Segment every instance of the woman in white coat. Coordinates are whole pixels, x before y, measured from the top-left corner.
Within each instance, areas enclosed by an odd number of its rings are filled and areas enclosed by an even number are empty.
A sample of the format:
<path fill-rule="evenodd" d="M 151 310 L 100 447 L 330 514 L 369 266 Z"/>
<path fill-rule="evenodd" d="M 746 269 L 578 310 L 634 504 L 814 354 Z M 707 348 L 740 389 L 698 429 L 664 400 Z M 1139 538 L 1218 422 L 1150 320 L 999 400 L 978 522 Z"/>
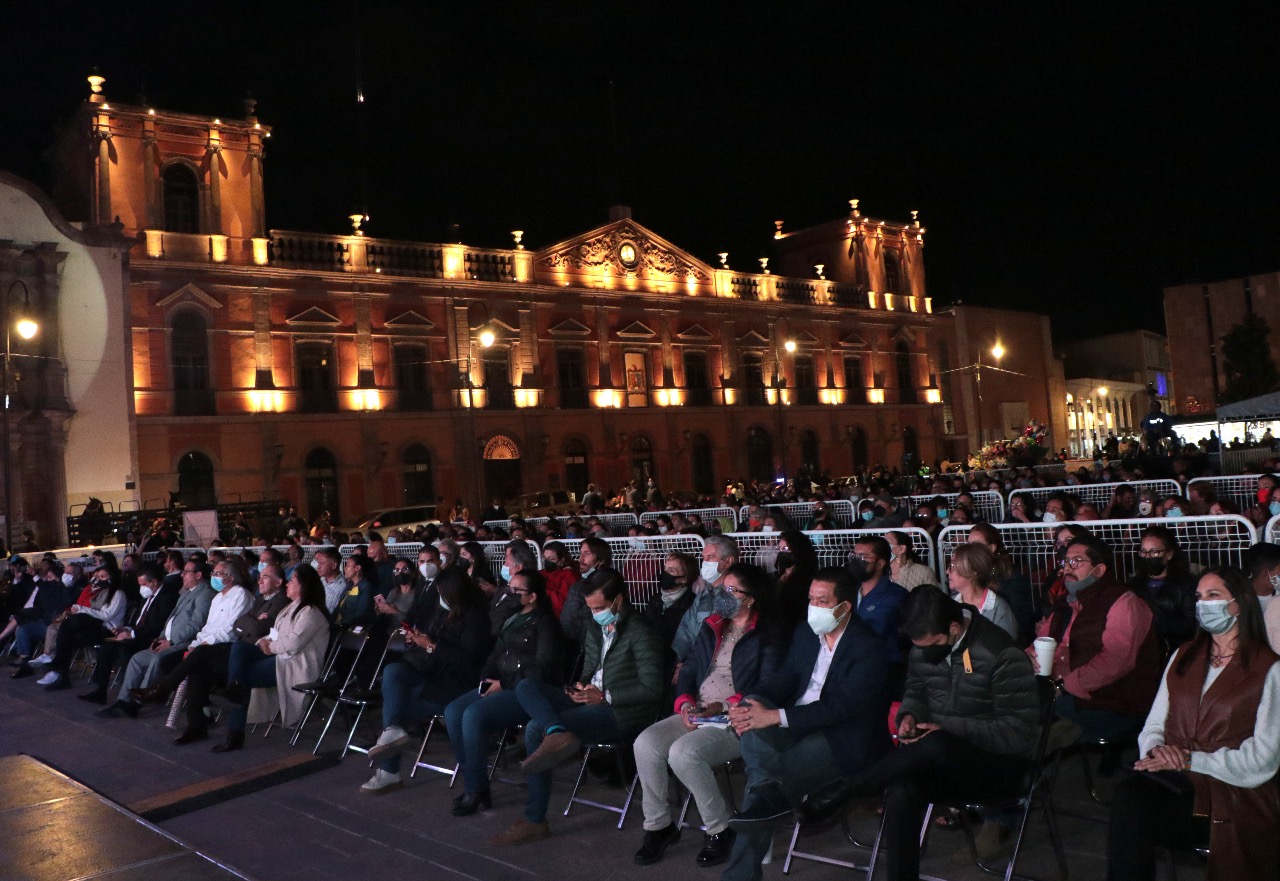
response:
<path fill-rule="evenodd" d="M 237 704 L 229 716 L 227 739 L 212 749 L 216 752 L 227 752 L 243 748 L 251 689 L 277 687 L 281 724 L 288 726 L 300 717 L 305 696 L 293 690 L 294 684 L 312 681 L 320 678 L 330 630 L 324 586 L 313 567 L 297 567 L 289 578 L 286 589 L 290 602 L 277 616 L 274 628 L 254 646 L 241 641 L 234 644 L 229 664 L 227 696 Z"/>

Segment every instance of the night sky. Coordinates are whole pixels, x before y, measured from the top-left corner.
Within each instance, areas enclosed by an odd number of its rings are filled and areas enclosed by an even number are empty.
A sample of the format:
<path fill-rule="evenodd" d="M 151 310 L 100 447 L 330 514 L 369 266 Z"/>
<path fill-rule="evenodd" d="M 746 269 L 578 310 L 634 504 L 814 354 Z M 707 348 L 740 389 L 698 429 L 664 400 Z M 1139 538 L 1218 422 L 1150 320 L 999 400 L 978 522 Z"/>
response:
<path fill-rule="evenodd" d="M 605 222 L 610 203 L 630 204 L 637 220 L 710 263 L 725 249 L 734 268 L 751 269 L 770 249 L 774 219 L 792 229 L 846 215 L 850 196 L 871 216 L 905 220 L 917 208 L 926 227 L 927 283 L 936 303 L 960 301 L 1050 311 L 1061 339 L 1142 326 L 1162 330 L 1162 286 L 1280 269 L 1276 31 L 1260 5 L 1201 7 L 1203 17 L 1177 17 L 1184 5 L 1054 4 L 1053 16 L 1033 5 L 957 4 L 747 3 L 298 3 L 103 2 L 7 3 L 0 39 L 7 126 L 0 144 L 0 167 L 48 186 L 45 151 L 57 122 L 88 94 L 84 78 L 95 65 L 107 79 L 108 100 L 211 115 L 242 116 L 242 98 L 251 89 L 262 121 L 274 127 L 266 171 L 268 223 L 273 228 L 345 233 L 352 209 L 368 210 L 370 235 L 441 242 L 454 221 L 468 245 L 508 247 L 511 229 L 525 229 L 527 245 L 539 247 Z M 358 80 L 367 100 L 356 107 Z"/>

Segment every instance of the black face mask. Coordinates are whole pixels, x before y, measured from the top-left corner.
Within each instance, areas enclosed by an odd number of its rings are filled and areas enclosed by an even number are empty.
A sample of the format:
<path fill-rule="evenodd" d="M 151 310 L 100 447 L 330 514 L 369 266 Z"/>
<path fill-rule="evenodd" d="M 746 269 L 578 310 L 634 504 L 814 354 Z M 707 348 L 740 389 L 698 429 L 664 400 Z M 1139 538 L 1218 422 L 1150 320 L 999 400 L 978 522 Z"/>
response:
<path fill-rule="evenodd" d="M 658 583 L 661 591 L 668 592 L 677 590 L 680 586 L 677 582 L 675 577 L 664 571 L 658 575 Z"/>
<path fill-rule="evenodd" d="M 560 567 L 558 562 L 551 560 L 544 559 L 544 571 L 550 572 L 557 571 Z"/>
<path fill-rule="evenodd" d="M 847 568 L 857 584 L 861 584 L 869 578 L 870 574 L 868 565 L 858 557 L 850 556 L 847 563 Z"/>
<path fill-rule="evenodd" d="M 402 585 L 412 584 L 413 580 L 413 576 L 411 572 L 403 571 L 396 574 L 396 583 Z"/>
<path fill-rule="evenodd" d="M 784 572 L 794 566 L 795 562 L 794 556 L 789 552 L 779 552 L 776 559 L 778 572 Z"/>
<path fill-rule="evenodd" d="M 951 652 L 953 647 L 947 644 L 937 644 L 919 647 L 922 658 L 926 663 L 934 665 L 940 664 L 944 662 Z"/>
<path fill-rule="evenodd" d="M 1165 571 L 1166 563 L 1163 558 L 1139 558 L 1137 561 L 1136 570 L 1139 575 L 1149 578 L 1155 577 Z"/>

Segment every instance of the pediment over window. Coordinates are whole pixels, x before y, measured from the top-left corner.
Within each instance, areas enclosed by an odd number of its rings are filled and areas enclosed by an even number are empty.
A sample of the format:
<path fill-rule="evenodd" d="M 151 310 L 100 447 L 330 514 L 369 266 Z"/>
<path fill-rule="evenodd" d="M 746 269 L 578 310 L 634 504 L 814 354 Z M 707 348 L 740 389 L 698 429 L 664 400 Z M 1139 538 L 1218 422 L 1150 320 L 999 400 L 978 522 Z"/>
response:
<path fill-rule="evenodd" d="M 750 347 L 769 346 L 769 340 L 754 329 L 741 336 L 736 341 L 741 345 Z"/>
<path fill-rule="evenodd" d="M 311 307 L 296 315 L 285 320 L 288 325 L 317 325 L 330 326 L 341 325 L 341 320 L 330 313 L 318 307 Z"/>
<path fill-rule="evenodd" d="M 847 348 L 867 348 L 868 344 L 865 339 L 856 333 L 851 333 L 840 340 L 840 345 Z"/>
<path fill-rule="evenodd" d="M 536 268 L 542 273 L 642 278 L 656 281 L 661 280 L 676 284 L 710 285 L 712 278 L 711 267 L 629 218 L 625 218 L 538 251 L 536 257 Z"/>
<path fill-rule="evenodd" d="M 194 284 L 189 283 L 176 291 L 160 300 L 156 305 L 160 308 L 167 309 L 180 304 L 191 303 L 207 309 L 219 309 L 223 308 L 222 304 L 213 297 Z"/>
<path fill-rule="evenodd" d="M 657 335 L 655 331 L 637 320 L 616 333 L 619 338 L 632 340 L 649 339 Z"/>
<path fill-rule="evenodd" d="M 791 338 L 800 346 L 809 347 L 819 344 L 818 338 L 806 330 L 803 330 L 795 334 Z"/>
<path fill-rule="evenodd" d="M 699 325 L 696 324 L 677 334 L 677 338 L 684 340 L 691 340 L 704 341 L 713 339 L 713 335 Z"/>
<path fill-rule="evenodd" d="M 426 332 L 434 329 L 435 325 L 426 317 L 410 309 L 386 321 L 384 326 L 400 330 Z"/>
<path fill-rule="evenodd" d="M 918 335 L 917 331 L 909 327 L 904 326 L 892 337 L 896 341 L 903 341 L 910 345 L 916 342 Z"/>
<path fill-rule="evenodd" d="M 591 329 L 575 319 L 566 319 L 551 327 L 548 332 L 553 336 L 574 336 L 583 337 L 591 335 Z"/>

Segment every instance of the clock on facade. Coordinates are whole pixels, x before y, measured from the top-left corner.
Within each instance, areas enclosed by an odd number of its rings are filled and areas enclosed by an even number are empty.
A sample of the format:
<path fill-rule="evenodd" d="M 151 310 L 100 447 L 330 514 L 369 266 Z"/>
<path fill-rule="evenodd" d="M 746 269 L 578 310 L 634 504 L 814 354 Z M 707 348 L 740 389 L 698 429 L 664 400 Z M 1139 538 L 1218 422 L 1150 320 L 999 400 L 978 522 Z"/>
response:
<path fill-rule="evenodd" d="M 633 243 L 625 242 L 619 246 L 618 253 L 618 257 L 621 263 L 627 268 L 634 268 L 638 263 L 638 252 Z"/>

